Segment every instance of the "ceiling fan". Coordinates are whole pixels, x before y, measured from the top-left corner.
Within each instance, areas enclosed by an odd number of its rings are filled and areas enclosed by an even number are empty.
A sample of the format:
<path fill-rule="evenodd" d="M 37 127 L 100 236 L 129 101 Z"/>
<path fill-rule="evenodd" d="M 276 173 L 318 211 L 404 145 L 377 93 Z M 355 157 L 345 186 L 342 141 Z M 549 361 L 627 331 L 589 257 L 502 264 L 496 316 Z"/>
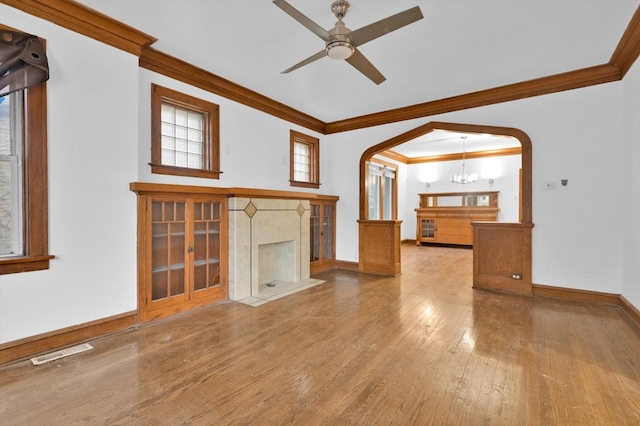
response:
<path fill-rule="evenodd" d="M 325 49 L 283 71 L 283 75 L 326 56 L 334 59 L 345 60 L 351 65 L 379 86 L 386 79 L 368 60 L 358 49 L 359 46 L 423 18 L 420 8 L 417 6 L 368 25 L 353 31 L 347 28 L 342 20 L 350 9 L 350 3 L 345 0 L 337 0 L 332 3 L 331 10 L 338 19 L 334 28 L 327 31 L 300 12 L 284 0 L 273 0 L 273 3 L 319 37 L 325 41 Z"/>

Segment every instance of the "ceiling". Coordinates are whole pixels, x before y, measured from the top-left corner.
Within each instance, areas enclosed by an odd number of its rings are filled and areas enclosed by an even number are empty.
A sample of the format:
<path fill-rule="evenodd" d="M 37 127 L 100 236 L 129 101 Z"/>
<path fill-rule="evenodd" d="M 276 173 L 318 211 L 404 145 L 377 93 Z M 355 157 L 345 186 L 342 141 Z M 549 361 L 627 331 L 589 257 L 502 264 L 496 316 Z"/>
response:
<path fill-rule="evenodd" d="M 416 104 L 607 63 L 640 2 L 635 0 L 350 0 L 351 8 L 344 20 L 348 28 L 354 30 L 417 5 L 422 9 L 423 19 L 365 44 L 358 49 L 388 78 L 382 84 L 376 85 L 345 62 L 326 57 L 287 74 L 280 72 L 325 48 L 323 41 L 268 0 L 78 0 L 83 4 L 157 38 L 153 48 L 199 67 L 326 122 L 331 122 Z M 336 20 L 330 9 L 332 0 L 287 0 L 290 4 L 325 29 L 333 28 Z M 404 148 L 407 154 L 424 148 Z M 437 134 L 429 134 L 427 138 L 442 138 Z"/>
<path fill-rule="evenodd" d="M 512 137 L 487 134 L 477 134 L 463 133 L 440 130 L 434 130 L 427 134 L 392 148 L 392 151 L 409 158 L 436 156 L 454 153 L 461 153 L 463 149 L 467 152 L 495 150 L 499 150 L 507 148 L 521 147 L 519 140 Z"/>
<path fill-rule="evenodd" d="M 388 79 L 377 86 L 345 62 L 325 58 L 287 74 L 280 74 L 283 70 L 323 49 L 324 41 L 267 0 L 81 0 L 79 2 L 157 38 L 154 48 L 200 67 L 326 122 L 330 122 L 565 72 L 608 62 L 640 1 L 632 0 L 351 0 L 351 9 L 343 21 L 353 30 L 418 5 L 424 15 L 423 19 L 365 44 L 359 49 Z M 288 0 L 290 4 L 326 29 L 332 28 L 336 19 L 330 10 L 331 0 Z"/>

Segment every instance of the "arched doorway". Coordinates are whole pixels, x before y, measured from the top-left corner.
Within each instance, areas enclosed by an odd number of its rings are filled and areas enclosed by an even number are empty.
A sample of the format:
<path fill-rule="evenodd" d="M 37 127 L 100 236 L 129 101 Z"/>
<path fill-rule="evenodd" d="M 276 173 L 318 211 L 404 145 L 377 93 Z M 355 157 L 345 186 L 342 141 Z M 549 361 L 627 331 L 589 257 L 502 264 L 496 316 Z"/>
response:
<path fill-rule="evenodd" d="M 362 272 L 385 273 L 396 275 L 400 273 L 400 221 L 373 221 L 368 218 L 367 201 L 368 197 L 366 181 L 370 159 L 376 154 L 436 130 L 469 133 L 485 133 L 512 137 L 520 141 L 522 160 L 521 197 L 521 221 L 517 223 L 474 223 L 474 288 L 479 288 L 508 291 L 531 295 L 531 246 L 532 210 L 532 150 L 531 141 L 527 134 L 518 129 L 506 127 L 439 122 L 430 122 L 373 146 L 364 152 L 360 160 L 359 223 L 360 253 L 359 268 Z M 380 247 L 388 247 L 383 252 L 382 257 Z"/>

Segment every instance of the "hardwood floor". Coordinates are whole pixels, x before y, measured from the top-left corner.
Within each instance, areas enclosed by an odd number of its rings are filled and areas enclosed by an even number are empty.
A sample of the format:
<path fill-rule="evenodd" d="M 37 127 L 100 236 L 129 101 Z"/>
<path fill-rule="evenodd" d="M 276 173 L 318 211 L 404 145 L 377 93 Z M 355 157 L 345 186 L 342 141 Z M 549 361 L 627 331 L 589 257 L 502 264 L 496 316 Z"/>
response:
<path fill-rule="evenodd" d="M 328 282 L 255 308 L 230 301 L 90 342 L 94 350 L 38 366 L 26 361 L 0 366 L 0 425 L 134 424 L 139 425 L 287 424 L 312 425 L 356 424 L 361 425 L 640 425 L 640 332 L 617 308 L 471 290 L 472 250 L 463 249 L 405 246 L 403 250 L 403 275 L 392 279 L 343 271 L 332 271 L 315 276 Z"/>

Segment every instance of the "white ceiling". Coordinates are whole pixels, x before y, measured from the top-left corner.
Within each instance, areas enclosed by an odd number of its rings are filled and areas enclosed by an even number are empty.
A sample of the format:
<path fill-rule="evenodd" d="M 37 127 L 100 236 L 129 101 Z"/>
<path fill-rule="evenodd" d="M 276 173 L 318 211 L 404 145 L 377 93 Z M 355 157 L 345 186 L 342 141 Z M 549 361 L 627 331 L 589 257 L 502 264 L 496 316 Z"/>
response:
<path fill-rule="evenodd" d="M 418 5 L 424 15 L 423 19 L 365 44 L 359 49 L 388 79 L 377 86 L 345 62 L 324 58 L 286 75 L 280 72 L 324 48 L 323 41 L 268 0 L 79 0 L 84 4 L 159 39 L 152 47 L 193 64 L 326 122 L 330 122 L 443 98 L 605 63 L 609 61 L 640 0 L 351 0 L 351 10 L 343 21 L 353 30 Z M 326 29 L 332 28 L 336 19 L 330 10 L 331 0 L 288 0 L 290 4 Z"/>
<path fill-rule="evenodd" d="M 517 139 L 510 137 L 487 134 L 479 134 L 461 133 L 448 131 L 436 130 L 425 135 L 402 144 L 393 148 L 391 150 L 410 158 L 442 155 L 452 153 L 461 153 L 463 149 L 467 152 L 502 149 L 516 147 L 520 147 L 520 143 Z M 462 137 L 465 137 L 464 143 Z"/>

